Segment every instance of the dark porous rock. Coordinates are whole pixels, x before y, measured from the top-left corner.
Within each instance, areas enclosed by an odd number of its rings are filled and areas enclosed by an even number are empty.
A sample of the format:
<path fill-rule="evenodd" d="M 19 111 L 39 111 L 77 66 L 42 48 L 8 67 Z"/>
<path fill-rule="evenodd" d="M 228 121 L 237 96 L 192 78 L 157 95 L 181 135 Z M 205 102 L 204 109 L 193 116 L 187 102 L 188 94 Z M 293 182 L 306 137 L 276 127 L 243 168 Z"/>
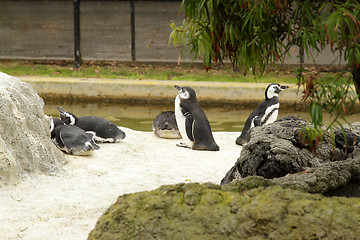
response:
<path fill-rule="evenodd" d="M 344 152 L 351 153 L 353 152 L 355 147 L 357 146 L 360 141 L 360 139 L 358 135 L 350 130 L 351 129 L 344 129 L 344 131 L 340 130 L 336 131 L 335 134 L 335 139 L 336 147 L 344 151 Z"/>
<path fill-rule="evenodd" d="M 333 190 L 337 189 L 344 186 L 353 179 L 360 178 L 360 159 L 359 157 L 355 159 L 350 158 L 345 161 L 328 162 L 321 165 L 296 174 L 289 174 L 281 178 L 273 179 L 274 182 L 283 186 L 312 193 L 324 193 Z"/>
<path fill-rule="evenodd" d="M 220 184 L 226 184 L 236 179 L 240 179 L 250 176 L 261 176 L 265 178 L 272 179 L 282 185 L 293 188 L 315 193 L 322 193 L 345 185 L 352 179 L 360 176 L 360 172 L 359 163 L 360 155 L 358 131 L 360 130 L 360 126 L 349 129 L 335 131 L 335 147 L 333 141 L 328 135 L 324 135 L 323 141 L 319 145 L 317 150 L 313 152 L 308 144 L 304 143 L 303 138 L 300 133 L 304 126 L 310 124 L 306 121 L 292 117 L 278 120 L 274 123 L 252 129 L 251 138 L 247 145 L 243 147 L 241 154 L 234 166 L 228 172 L 222 180 Z"/>
<path fill-rule="evenodd" d="M 356 178 L 358 179 L 351 179 L 345 186 L 332 190 L 330 190 L 324 193 L 325 196 L 329 196 L 330 197 L 334 196 L 349 197 L 355 197 L 360 198 L 360 178 Z"/>
<path fill-rule="evenodd" d="M 326 197 L 319 194 L 311 194 L 283 187 L 276 184 L 271 180 L 255 176 L 242 179 L 220 187 L 219 185 L 194 183 L 163 186 L 153 191 L 123 195 L 102 215 L 88 237 L 89 240 L 148 239 L 204 239 L 208 240 L 227 239 L 357 239 L 360 234 L 359 222 L 360 218 L 360 198 L 350 198 Z"/>

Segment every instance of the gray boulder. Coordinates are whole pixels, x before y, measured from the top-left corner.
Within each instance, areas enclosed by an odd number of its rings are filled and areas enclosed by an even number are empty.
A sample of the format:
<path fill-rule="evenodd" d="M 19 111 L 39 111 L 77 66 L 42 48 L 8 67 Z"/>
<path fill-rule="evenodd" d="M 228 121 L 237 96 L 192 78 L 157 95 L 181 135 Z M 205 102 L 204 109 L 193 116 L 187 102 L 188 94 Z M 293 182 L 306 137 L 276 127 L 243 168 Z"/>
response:
<path fill-rule="evenodd" d="M 17 181 L 22 177 L 32 173 L 44 173 L 49 174 L 60 170 L 62 165 L 66 163 L 66 158 L 55 146 L 50 139 L 50 123 L 43 111 L 44 102 L 30 85 L 19 80 L 4 73 L 0 72 L 0 100 L 2 104 L 0 104 L 0 186 L 6 183 L 13 183 Z"/>
<path fill-rule="evenodd" d="M 355 127 L 344 131 L 339 130 L 335 130 L 335 145 L 330 137 L 325 135 L 323 140 L 319 145 L 317 150 L 313 152 L 310 145 L 305 143 L 300 133 L 301 129 L 309 123 L 306 121 L 292 117 L 288 117 L 277 121 L 271 124 L 254 128 L 251 133 L 251 138 L 247 145 L 243 147 L 241 154 L 234 166 L 228 172 L 221 182 L 221 184 L 226 184 L 236 179 L 240 179 L 250 176 L 261 176 L 278 182 L 285 186 L 304 190 L 310 192 L 316 192 L 323 193 L 329 190 L 337 188 L 346 184 L 352 179 L 360 177 L 359 157 L 360 153 L 358 146 L 360 137 L 357 134 L 360 130 Z"/>

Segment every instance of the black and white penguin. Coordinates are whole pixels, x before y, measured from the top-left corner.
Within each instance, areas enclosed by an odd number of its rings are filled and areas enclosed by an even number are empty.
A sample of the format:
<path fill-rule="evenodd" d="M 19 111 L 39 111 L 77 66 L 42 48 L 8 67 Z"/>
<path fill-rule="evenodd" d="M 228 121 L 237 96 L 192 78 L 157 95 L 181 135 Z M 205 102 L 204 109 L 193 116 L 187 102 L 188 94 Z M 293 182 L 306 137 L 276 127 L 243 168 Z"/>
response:
<path fill-rule="evenodd" d="M 174 139 L 178 139 L 182 138 L 180 133 L 176 122 L 175 113 L 174 111 L 167 111 L 161 113 L 155 117 L 153 121 L 152 128 L 154 132 L 155 135 L 161 138 Z"/>
<path fill-rule="evenodd" d="M 54 144 L 61 150 L 69 154 L 76 155 L 89 155 L 95 150 L 101 149 L 100 147 L 94 143 L 94 135 L 90 133 L 86 133 L 83 129 L 73 125 L 66 125 L 59 119 L 51 119 L 50 129 L 51 133 L 51 138 Z"/>
<path fill-rule="evenodd" d="M 243 129 L 240 136 L 236 140 L 236 144 L 240 145 L 244 145 L 249 141 L 250 137 L 250 130 L 254 127 L 263 125 L 275 122 L 277 118 L 278 114 L 279 104 L 279 100 L 278 96 L 281 91 L 288 88 L 288 86 L 282 86 L 276 83 L 268 85 L 265 91 L 265 100 L 259 104 L 256 108 L 250 115 L 246 121 Z"/>
<path fill-rule="evenodd" d="M 86 131 L 86 132 L 90 132 L 94 133 L 95 141 L 102 142 L 117 142 L 125 138 L 125 133 L 121 130 L 112 122 L 103 118 L 94 116 L 88 116 L 77 118 L 74 114 L 67 112 L 62 108 L 58 106 L 59 114 L 60 112 L 60 117 L 63 122 L 68 125 L 74 125 Z"/>
<path fill-rule="evenodd" d="M 65 124 L 61 119 L 55 118 L 54 118 L 50 116 L 50 132 L 52 132 L 54 128 L 60 125 L 65 125 Z"/>
<path fill-rule="evenodd" d="M 192 88 L 188 87 L 180 87 L 175 84 L 175 88 L 180 92 L 175 99 L 175 115 L 177 124 L 182 137 L 185 142 L 177 145 L 183 147 L 188 147 L 197 150 L 201 150 L 218 151 L 219 147 L 214 140 L 209 122 L 205 114 L 201 108 L 196 98 L 196 93 Z"/>

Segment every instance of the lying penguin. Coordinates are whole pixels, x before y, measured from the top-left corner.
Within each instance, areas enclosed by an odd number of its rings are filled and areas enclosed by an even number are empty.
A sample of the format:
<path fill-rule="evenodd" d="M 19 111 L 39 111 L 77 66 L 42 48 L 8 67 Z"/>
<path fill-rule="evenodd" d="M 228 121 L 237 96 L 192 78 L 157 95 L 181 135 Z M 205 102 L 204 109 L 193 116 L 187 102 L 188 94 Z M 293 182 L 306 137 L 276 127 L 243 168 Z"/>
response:
<path fill-rule="evenodd" d="M 102 142 L 117 142 L 125 138 L 125 133 L 121 130 L 112 122 L 103 118 L 94 116 L 89 116 L 77 118 L 74 114 L 67 112 L 62 108 L 58 106 L 59 111 L 61 120 L 67 125 L 74 125 L 86 131 L 86 132 L 90 132 L 94 133 L 95 141 Z"/>
<path fill-rule="evenodd" d="M 175 112 L 173 111 L 165 111 L 167 112 L 163 112 L 156 116 L 153 122 L 152 127 L 153 130 L 155 135 L 161 138 L 173 139 L 177 139 L 181 138 L 181 137 L 176 121 L 175 116 Z"/>
<path fill-rule="evenodd" d="M 201 108 L 196 98 L 196 93 L 192 88 L 188 87 L 180 87 L 176 85 L 174 86 L 179 92 L 175 100 L 175 115 L 177 124 L 182 137 L 185 142 L 177 145 L 183 147 L 188 147 L 197 150 L 219 151 L 219 147 L 214 140 L 209 122 L 205 114 Z"/>
<path fill-rule="evenodd" d="M 76 155 L 89 155 L 95 150 L 101 149 L 100 147 L 94 143 L 94 135 L 90 133 L 87 133 L 83 130 L 73 125 L 66 125 L 59 119 L 55 119 L 51 118 L 50 123 L 51 138 L 55 145 L 61 150 L 69 154 Z"/>
<path fill-rule="evenodd" d="M 279 100 L 278 96 L 281 91 L 288 88 L 288 86 L 282 86 L 276 83 L 268 85 L 265 91 L 265 100 L 259 104 L 256 108 L 250 115 L 246 121 L 243 129 L 240 136 L 236 140 L 236 144 L 240 145 L 244 145 L 249 141 L 250 137 L 250 131 L 253 127 L 260 126 L 271 123 L 275 122 L 277 118 L 278 114 L 279 104 Z"/>
<path fill-rule="evenodd" d="M 61 119 L 55 118 L 54 118 L 50 116 L 50 127 L 51 131 L 56 127 L 60 125 L 65 125 L 65 124 Z"/>

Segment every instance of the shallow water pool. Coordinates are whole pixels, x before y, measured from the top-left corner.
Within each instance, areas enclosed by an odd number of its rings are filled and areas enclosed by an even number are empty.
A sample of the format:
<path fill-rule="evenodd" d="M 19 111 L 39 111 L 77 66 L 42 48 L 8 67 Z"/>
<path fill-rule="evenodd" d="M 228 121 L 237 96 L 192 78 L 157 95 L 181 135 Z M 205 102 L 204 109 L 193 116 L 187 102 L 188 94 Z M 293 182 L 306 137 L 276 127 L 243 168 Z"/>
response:
<path fill-rule="evenodd" d="M 140 131 L 152 131 L 152 123 L 154 118 L 163 111 L 175 110 L 173 104 L 148 104 L 136 105 L 112 103 L 90 103 L 68 104 L 52 103 L 50 104 L 45 104 L 45 114 L 55 117 L 60 117 L 56 106 L 61 106 L 67 111 L 72 113 L 79 117 L 86 116 L 96 116 L 103 117 L 115 123 L 116 125 L 125 127 Z M 246 120 L 253 110 L 252 108 L 248 108 L 245 106 L 229 106 L 226 105 L 218 107 L 204 107 L 202 108 L 207 116 L 211 125 L 212 131 L 223 131 L 238 132 L 242 131 L 243 126 Z M 280 106 L 278 119 L 287 116 L 294 116 L 308 120 L 310 119 L 306 106 Z M 356 114 L 348 115 L 348 120 L 351 122 L 360 120 L 360 110 Z M 327 121 L 328 118 L 325 114 L 324 119 L 325 123 L 329 123 Z"/>

